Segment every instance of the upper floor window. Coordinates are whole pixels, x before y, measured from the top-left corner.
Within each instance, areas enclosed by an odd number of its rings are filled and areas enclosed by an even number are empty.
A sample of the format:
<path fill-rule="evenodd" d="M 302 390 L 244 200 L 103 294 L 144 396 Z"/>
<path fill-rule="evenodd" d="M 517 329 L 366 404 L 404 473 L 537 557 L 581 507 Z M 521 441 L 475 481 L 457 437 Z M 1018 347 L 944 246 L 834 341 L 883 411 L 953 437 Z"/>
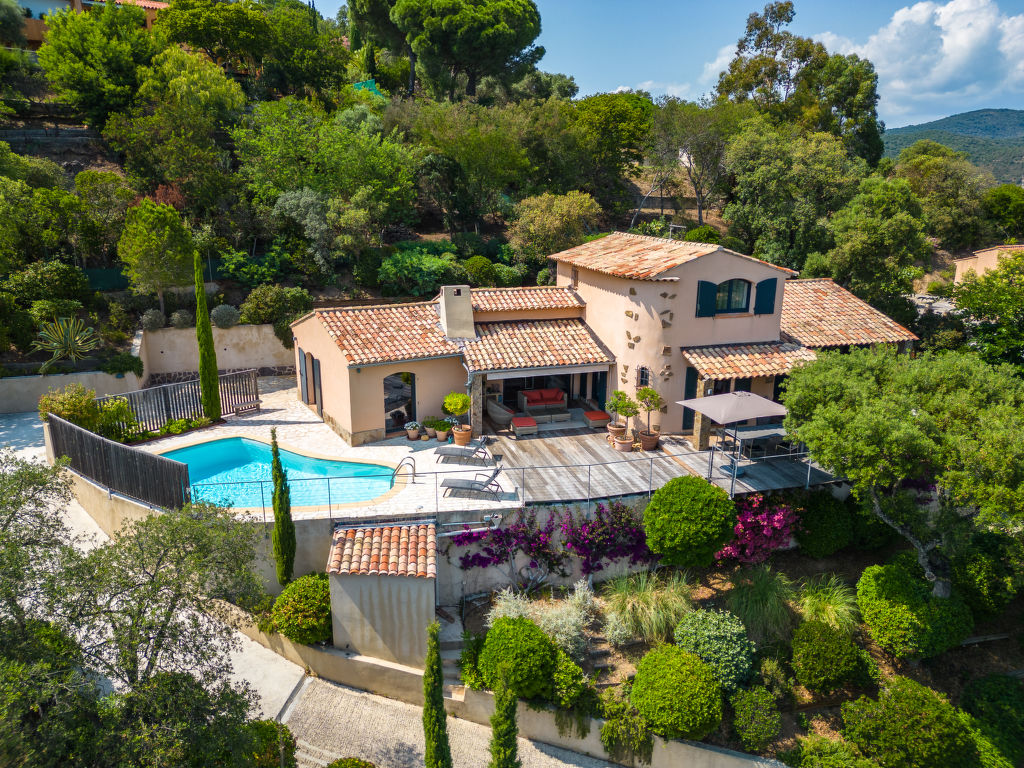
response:
<path fill-rule="evenodd" d="M 646 387 L 651 386 L 651 373 L 649 368 L 645 366 L 639 366 L 637 369 L 637 388 Z"/>
<path fill-rule="evenodd" d="M 751 285 L 748 281 L 741 279 L 734 279 L 718 284 L 716 298 L 716 313 L 740 313 L 749 311 L 750 292 Z"/>

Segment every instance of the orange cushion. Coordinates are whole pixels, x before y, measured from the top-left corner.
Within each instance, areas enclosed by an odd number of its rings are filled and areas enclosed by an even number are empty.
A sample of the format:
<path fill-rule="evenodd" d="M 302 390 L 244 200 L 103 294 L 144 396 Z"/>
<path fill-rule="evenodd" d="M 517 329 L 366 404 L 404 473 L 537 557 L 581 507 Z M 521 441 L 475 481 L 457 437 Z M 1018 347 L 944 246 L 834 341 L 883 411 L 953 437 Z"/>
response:
<path fill-rule="evenodd" d="M 556 401 L 562 399 L 562 391 L 557 388 L 550 388 L 546 389 L 538 390 L 545 401 Z"/>
<path fill-rule="evenodd" d="M 584 413 L 584 417 L 589 420 L 594 421 L 599 420 L 606 419 L 610 420 L 610 415 L 603 411 L 588 411 Z"/>
<path fill-rule="evenodd" d="M 538 402 L 542 399 L 542 395 L 540 390 L 527 390 L 523 392 L 526 402 Z"/>
<path fill-rule="evenodd" d="M 531 417 L 516 417 L 512 419 L 512 424 L 517 427 L 533 427 L 537 425 L 537 422 Z"/>

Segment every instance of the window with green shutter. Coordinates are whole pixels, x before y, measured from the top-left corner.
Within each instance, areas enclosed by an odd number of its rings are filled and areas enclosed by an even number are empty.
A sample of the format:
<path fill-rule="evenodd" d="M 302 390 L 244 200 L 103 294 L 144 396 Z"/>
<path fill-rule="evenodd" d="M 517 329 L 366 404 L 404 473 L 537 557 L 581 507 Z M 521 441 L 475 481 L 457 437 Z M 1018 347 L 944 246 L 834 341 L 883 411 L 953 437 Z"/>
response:
<path fill-rule="evenodd" d="M 758 315 L 773 314 L 775 310 L 775 303 L 778 279 L 776 278 L 771 278 L 757 282 L 754 309 L 754 314 Z"/>
<path fill-rule="evenodd" d="M 718 287 L 715 283 L 703 280 L 698 282 L 696 317 L 714 317 L 716 313 L 716 307 Z"/>

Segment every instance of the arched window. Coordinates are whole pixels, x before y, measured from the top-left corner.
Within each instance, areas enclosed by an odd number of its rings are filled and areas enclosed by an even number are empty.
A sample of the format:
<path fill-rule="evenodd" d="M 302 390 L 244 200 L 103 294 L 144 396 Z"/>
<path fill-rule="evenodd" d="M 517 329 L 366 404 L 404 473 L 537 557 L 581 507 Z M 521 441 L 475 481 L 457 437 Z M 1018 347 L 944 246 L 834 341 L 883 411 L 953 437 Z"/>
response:
<path fill-rule="evenodd" d="M 733 279 L 717 284 L 716 305 L 716 314 L 725 313 L 743 313 L 749 311 L 751 288 L 751 283 L 743 279 Z"/>

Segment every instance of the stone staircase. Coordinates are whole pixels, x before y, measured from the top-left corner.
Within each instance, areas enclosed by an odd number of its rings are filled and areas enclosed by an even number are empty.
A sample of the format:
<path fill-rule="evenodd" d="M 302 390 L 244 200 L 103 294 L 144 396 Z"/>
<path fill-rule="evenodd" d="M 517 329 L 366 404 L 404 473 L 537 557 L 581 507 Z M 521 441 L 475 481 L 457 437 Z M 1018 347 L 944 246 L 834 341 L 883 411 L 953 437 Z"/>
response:
<path fill-rule="evenodd" d="M 295 756 L 297 764 L 297 768 L 322 768 L 332 762 L 347 756 L 327 750 L 321 749 L 302 739 L 297 739 Z"/>
<path fill-rule="evenodd" d="M 460 617 L 460 612 L 458 606 L 444 606 L 439 610 L 440 636 L 439 641 L 444 683 L 445 697 L 461 701 L 464 697 L 464 687 L 461 681 L 460 670 L 458 663 L 463 646 L 463 627 Z M 450 623 L 447 618 L 453 619 Z"/>
<path fill-rule="evenodd" d="M 592 638 L 588 651 L 593 671 L 593 676 L 595 680 L 595 687 L 599 690 L 612 686 L 614 683 L 601 681 L 602 676 L 606 671 L 610 670 L 612 666 L 608 659 L 612 652 L 611 644 L 602 636 L 596 636 Z"/>

